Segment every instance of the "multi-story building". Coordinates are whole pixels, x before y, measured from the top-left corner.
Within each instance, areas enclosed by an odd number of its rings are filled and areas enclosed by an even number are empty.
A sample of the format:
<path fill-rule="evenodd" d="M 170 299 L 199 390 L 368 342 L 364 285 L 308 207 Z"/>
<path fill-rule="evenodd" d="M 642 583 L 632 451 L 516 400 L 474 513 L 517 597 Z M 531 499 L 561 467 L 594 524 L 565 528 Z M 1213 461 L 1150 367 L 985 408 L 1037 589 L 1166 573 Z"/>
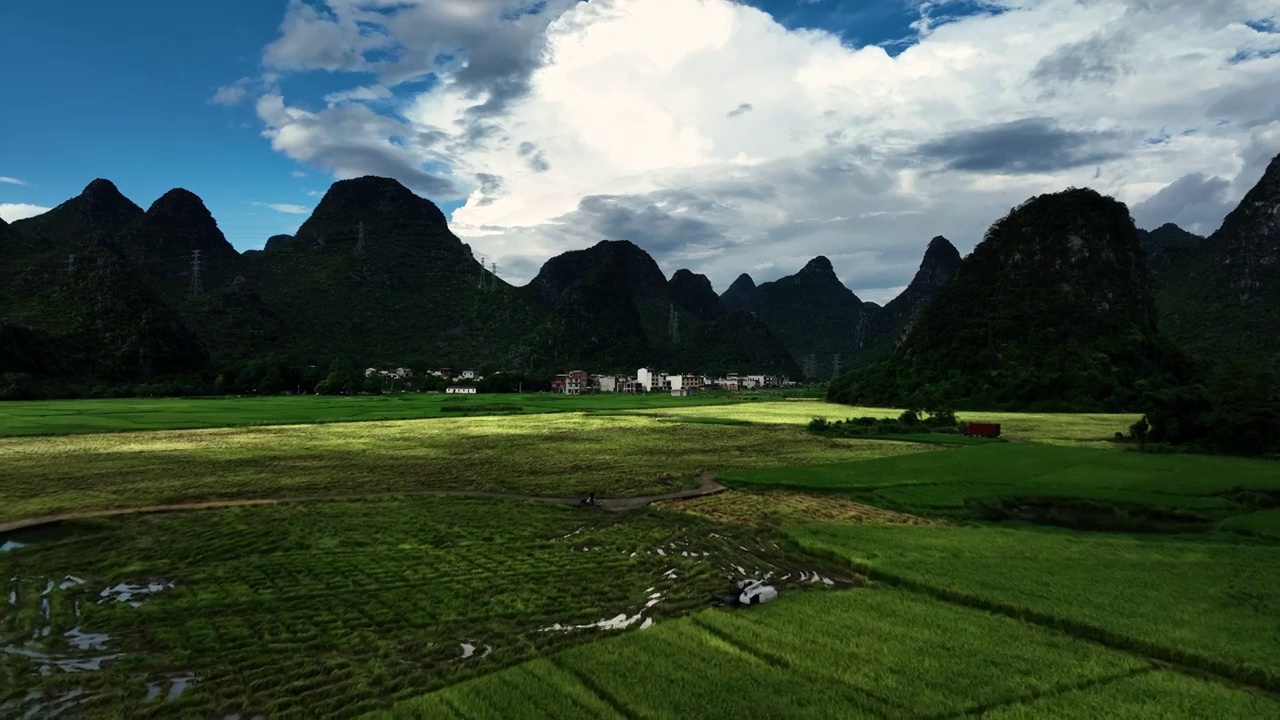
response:
<path fill-rule="evenodd" d="M 660 376 L 661 374 L 649 368 L 638 368 L 636 376 L 636 381 L 640 383 L 644 388 L 645 392 L 654 391 L 655 385 L 660 388 L 661 384 Z"/>
<path fill-rule="evenodd" d="M 579 395 L 592 389 L 592 382 L 588 373 L 581 370 L 575 370 L 568 373 L 557 375 L 552 384 L 553 392 L 571 395 Z"/>
<path fill-rule="evenodd" d="M 604 375 L 598 375 L 593 378 L 593 383 L 594 389 L 598 392 L 605 392 L 609 393 L 618 392 L 618 386 L 619 380 L 616 376 Z"/>

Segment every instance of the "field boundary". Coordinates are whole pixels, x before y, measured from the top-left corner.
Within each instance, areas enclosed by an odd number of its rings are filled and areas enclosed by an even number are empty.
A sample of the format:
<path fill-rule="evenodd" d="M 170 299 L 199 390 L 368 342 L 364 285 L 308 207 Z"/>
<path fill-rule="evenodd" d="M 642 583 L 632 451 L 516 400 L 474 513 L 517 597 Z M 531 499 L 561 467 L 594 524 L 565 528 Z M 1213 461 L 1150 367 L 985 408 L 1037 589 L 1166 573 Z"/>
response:
<path fill-rule="evenodd" d="M 1082 640 L 1099 644 L 1115 650 L 1141 655 L 1151 661 L 1167 663 L 1171 668 L 1195 676 L 1207 676 L 1232 684 L 1253 687 L 1272 696 L 1280 696 L 1280 675 L 1266 667 L 1217 659 L 1194 652 L 1189 652 L 1129 636 L 1088 623 L 970 594 L 878 568 L 867 562 L 854 559 L 827 548 L 800 542 L 805 551 L 830 560 L 841 560 L 869 579 L 930 597 L 936 600 L 1004 616 L 1063 633 Z"/>
<path fill-rule="evenodd" d="M 582 504 L 582 498 L 553 497 L 501 493 L 484 491 L 440 489 L 404 492 L 273 498 L 253 498 L 169 504 L 62 513 L 0 523 L 0 534 L 29 530 L 76 520 L 140 515 L 305 503 L 340 502 L 441 497 L 455 497 L 541 503 L 575 507 Z M 597 508 L 612 511 L 625 511 L 642 509 L 655 502 L 697 498 L 724 492 L 727 488 L 719 483 L 713 473 L 697 477 L 698 487 L 657 495 L 629 498 L 597 499 Z"/>

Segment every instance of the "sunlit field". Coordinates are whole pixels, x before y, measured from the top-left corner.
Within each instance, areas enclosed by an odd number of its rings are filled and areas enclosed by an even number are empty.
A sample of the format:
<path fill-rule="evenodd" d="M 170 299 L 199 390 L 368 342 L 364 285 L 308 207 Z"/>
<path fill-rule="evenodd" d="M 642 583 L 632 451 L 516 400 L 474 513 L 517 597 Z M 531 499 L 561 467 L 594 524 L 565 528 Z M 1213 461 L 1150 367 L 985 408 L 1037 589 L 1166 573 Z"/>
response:
<path fill-rule="evenodd" d="M 1011 440 L 1081 446 L 1114 447 L 1113 439 L 1116 432 L 1126 433 L 1130 425 L 1140 418 L 1135 415 L 1030 413 L 961 411 L 956 414 L 963 421 L 1001 423 L 1003 436 Z M 679 407 L 651 409 L 642 412 L 662 415 L 696 417 L 712 417 L 747 421 L 755 423 L 804 424 L 817 417 L 833 420 L 867 416 L 881 418 L 898 417 L 902 409 L 855 407 L 809 400 L 784 400 L 732 405 Z"/>
<path fill-rule="evenodd" d="M 743 468 L 828 462 L 930 451 L 934 446 L 908 443 L 821 438 L 798 427 L 782 428 L 665 422 L 654 417 L 572 414 L 501 416 L 411 421 L 331 424 L 0 439 L 0 522 L 61 512 L 210 500 L 356 496 L 444 490 L 467 490 L 575 498 L 595 491 L 602 497 L 646 496 L 694 486 L 696 476 Z"/>
<path fill-rule="evenodd" d="M 0 403 L 0 437 L 9 436 L 131 431 L 411 419 L 481 415 L 626 410 L 663 407 L 688 407 L 709 404 L 717 405 L 777 399 L 782 391 L 743 393 L 713 392 L 680 399 L 659 393 L 645 395 L 605 394 L 570 396 L 548 393 L 465 395 L 434 393 L 413 393 L 382 396 L 284 396 L 262 397 L 99 399 Z"/>

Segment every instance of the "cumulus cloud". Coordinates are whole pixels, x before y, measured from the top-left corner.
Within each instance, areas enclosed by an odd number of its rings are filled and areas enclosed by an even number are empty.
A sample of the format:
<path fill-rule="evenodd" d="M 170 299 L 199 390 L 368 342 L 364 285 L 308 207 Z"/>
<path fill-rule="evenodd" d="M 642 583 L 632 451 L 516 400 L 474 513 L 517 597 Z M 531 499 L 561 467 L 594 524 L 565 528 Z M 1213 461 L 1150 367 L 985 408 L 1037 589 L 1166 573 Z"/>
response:
<path fill-rule="evenodd" d="M 434 157 L 415 140 L 422 133 L 404 122 L 376 113 L 361 104 L 341 105 L 314 112 L 286 106 L 281 95 L 269 94 L 261 97 L 256 104 L 257 113 L 266 126 L 262 134 L 270 140 L 274 149 L 297 161 L 327 168 L 340 179 L 371 175 L 395 177 L 417 192 L 439 199 L 457 198 L 458 190 L 449 178 L 428 172 L 422 167 Z"/>
<path fill-rule="evenodd" d="M 0 218 L 7 222 L 11 222 L 39 215 L 49 211 L 51 208 L 21 203 L 0 203 Z"/>
<path fill-rule="evenodd" d="M 538 4 L 521 0 L 331 0 L 311 5 L 292 2 L 279 39 L 264 51 L 267 66 L 294 72 L 320 69 L 368 74 L 393 95 L 375 110 L 353 95 L 336 98 L 326 109 L 272 90 L 257 102 L 266 135 L 280 153 L 342 175 L 388 174 L 436 200 L 466 199 L 453 216 L 453 228 L 479 252 L 499 260 L 511 280 L 526 281 L 548 256 L 607 238 L 632 240 L 652 251 L 668 274 L 683 265 L 707 274 L 721 290 L 745 269 L 760 281 L 796 271 L 815 255 L 826 255 L 849 287 L 874 299 L 909 282 L 929 239 L 941 233 L 968 251 L 992 222 L 1029 196 L 1075 185 L 1113 194 L 1150 218 L 1180 210 L 1170 199 L 1193 190 L 1196 172 L 1201 191 L 1217 193 L 1186 219 L 1203 225 L 1246 190 L 1245 179 L 1272 145 L 1271 129 L 1280 118 L 1280 56 L 1264 52 L 1276 38 L 1255 21 L 1280 15 L 1272 0 L 990 0 L 988 13 L 944 19 L 948 3 L 918 3 L 926 17 L 896 56 L 877 46 L 853 47 L 822 31 L 788 31 L 763 11 L 729 0 L 562 0 Z"/>

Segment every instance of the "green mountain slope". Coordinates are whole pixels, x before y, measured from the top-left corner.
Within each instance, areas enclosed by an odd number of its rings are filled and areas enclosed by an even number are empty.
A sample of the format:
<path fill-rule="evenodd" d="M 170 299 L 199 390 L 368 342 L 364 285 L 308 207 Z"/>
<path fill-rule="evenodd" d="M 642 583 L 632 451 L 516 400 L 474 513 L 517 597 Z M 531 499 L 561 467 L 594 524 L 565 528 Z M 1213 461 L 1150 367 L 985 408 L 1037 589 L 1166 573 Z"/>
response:
<path fill-rule="evenodd" d="M 1257 184 L 1210 238 L 1190 246 L 1153 279 L 1162 330 L 1194 355 L 1211 363 L 1230 363 L 1280 373 L 1280 156 L 1275 158 Z"/>
<path fill-rule="evenodd" d="M 933 301 L 943 286 L 951 279 L 961 262 L 961 256 L 952 243 L 944 237 L 934 237 L 927 247 L 919 269 L 910 284 L 895 298 L 884 306 L 881 316 L 882 330 L 868 341 L 865 347 L 852 358 L 852 365 L 866 364 L 882 359 L 887 356 L 908 337 L 917 318 Z"/>
<path fill-rule="evenodd" d="M 865 303 L 839 281 L 828 258 L 819 256 L 812 260 L 796 274 L 758 285 L 755 292 L 755 302 L 746 308 L 754 312 L 784 344 L 796 359 L 803 362 L 806 357 L 814 356 L 813 373 L 818 378 L 830 377 L 836 354 L 840 355 L 842 363 L 847 367 L 854 356 L 867 348 L 886 327 L 879 307 L 871 303 Z"/>
<path fill-rule="evenodd" d="M 886 361 L 852 371 L 830 387 L 830 398 L 843 402 L 900 404 L 944 399 L 966 407 L 1064 407 L 1118 410 L 1136 408 L 1145 389 L 1178 385 L 1190 377 L 1189 361 L 1156 332 L 1154 303 L 1137 231 L 1124 204 L 1085 188 L 1033 198 L 996 223 L 918 318 L 908 339 Z"/>
<path fill-rule="evenodd" d="M 340 358 L 360 363 L 406 363 L 416 359 L 442 364 L 516 363 L 519 355 L 511 330 L 529 323 L 532 318 L 511 287 L 482 268 L 466 245 L 450 232 L 442 212 L 432 202 L 418 197 L 398 182 L 384 178 L 366 177 L 335 183 L 294 237 L 274 236 L 263 252 L 246 254 L 244 260 L 259 295 L 284 323 L 291 351 L 317 361 Z"/>

